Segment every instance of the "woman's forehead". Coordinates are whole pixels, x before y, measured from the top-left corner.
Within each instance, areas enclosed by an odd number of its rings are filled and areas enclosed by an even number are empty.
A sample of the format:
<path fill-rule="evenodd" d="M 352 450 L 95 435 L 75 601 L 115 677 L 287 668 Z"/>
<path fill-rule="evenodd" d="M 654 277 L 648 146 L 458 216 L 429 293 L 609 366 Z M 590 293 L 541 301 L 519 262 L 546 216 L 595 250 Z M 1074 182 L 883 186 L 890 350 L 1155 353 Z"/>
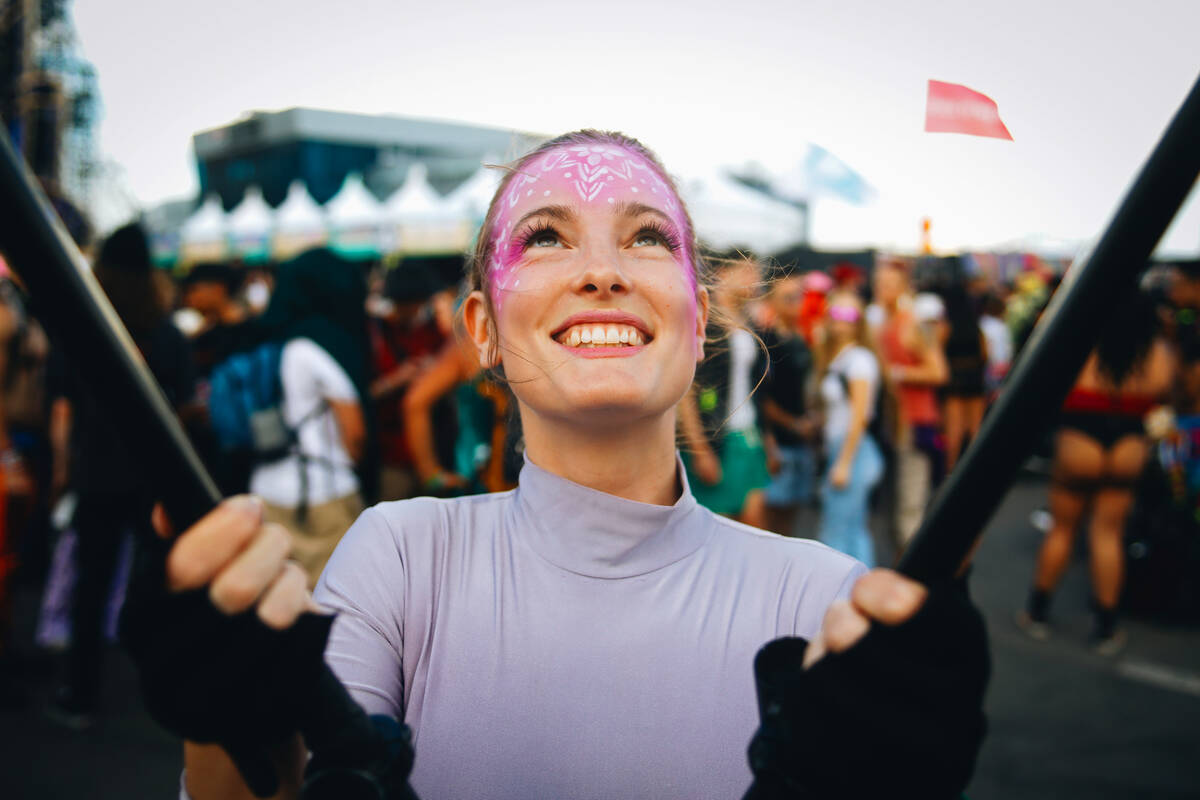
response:
<path fill-rule="evenodd" d="M 640 204 L 659 209 L 679 223 L 681 207 L 673 190 L 652 162 L 640 153 L 618 144 L 599 143 L 595 144 L 561 145 L 537 156 L 519 170 L 510 181 L 501 200 L 500 214 L 509 223 L 536 207 L 547 204 L 588 205 Z"/>

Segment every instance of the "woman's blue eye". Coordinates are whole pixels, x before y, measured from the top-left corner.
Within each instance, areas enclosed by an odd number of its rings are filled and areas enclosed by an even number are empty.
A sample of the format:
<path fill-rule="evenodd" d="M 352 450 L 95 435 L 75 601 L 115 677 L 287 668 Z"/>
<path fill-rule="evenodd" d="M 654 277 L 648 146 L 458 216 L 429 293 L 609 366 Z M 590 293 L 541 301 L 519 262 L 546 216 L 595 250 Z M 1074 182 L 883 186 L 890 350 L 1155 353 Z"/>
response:
<path fill-rule="evenodd" d="M 653 232 L 643 232 L 638 234 L 634 242 L 634 246 L 646 246 L 663 245 L 662 237 L 658 234 Z"/>
<path fill-rule="evenodd" d="M 529 239 L 528 247 L 552 247 L 559 244 L 559 239 L 556 233 L 549 231 L 545 231 L 535 235 Z"/>

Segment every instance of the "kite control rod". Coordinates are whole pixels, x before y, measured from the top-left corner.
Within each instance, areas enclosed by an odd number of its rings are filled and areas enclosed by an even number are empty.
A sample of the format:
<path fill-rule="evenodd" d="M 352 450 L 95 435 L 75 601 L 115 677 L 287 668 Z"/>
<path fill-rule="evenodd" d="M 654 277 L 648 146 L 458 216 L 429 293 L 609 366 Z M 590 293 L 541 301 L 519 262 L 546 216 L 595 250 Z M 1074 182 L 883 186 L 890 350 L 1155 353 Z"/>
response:
<path fill-rule="evenodd" d="M 221 496 L 136 347 L 63 225 L 4 133 L 0 131 L 0 251 L 28 288 L 36 315 L 79 372 L 90 394 L 106 412 L 106 417 L 162 501 L 174 525 L 183 530 L 219 503 Z M 305 702 L 305 719 L 301 730 L 311 751 L 343 753 L 366 752 L 360 745 L 379 739 L 369 719 L 325 665 L 319 690 Z"/>
<path fill-rule="evenodd" d="M 925 519 L 899 564 L 898 570 L 922 582 L 953 576 L 960 569 L 1039 437 L 1062 404 L 1101 331 L 1122 299 L 1137 291 L 1138 279 L 1158 242 L 1200 174 L 1200 82 L 1198 78 L 1093 248 L 1071 267 L 1005 383 L 998 400 L 966 453 L 935 497 Z"/>

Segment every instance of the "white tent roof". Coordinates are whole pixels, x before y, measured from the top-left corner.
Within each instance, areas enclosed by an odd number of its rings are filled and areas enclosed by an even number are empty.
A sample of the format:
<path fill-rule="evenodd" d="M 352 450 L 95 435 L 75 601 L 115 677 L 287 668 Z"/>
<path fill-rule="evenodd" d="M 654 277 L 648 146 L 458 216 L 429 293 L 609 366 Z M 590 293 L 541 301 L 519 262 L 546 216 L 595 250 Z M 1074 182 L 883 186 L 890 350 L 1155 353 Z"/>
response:
<path fill-rule="evenodd" d="M 325 206 L 330 225 L 335 229 L 355 227 L 363 227 L 381 224 L 383 220 L 383 207 L 364 185 L 361 175 L 357 173 L 351 173 L 347 177 L 341 189 Z"/>
<path fill-rule="evenodd" d="M 699 238 L 714 248 L 721 249 L 738 246 L 746 246 L 760 252 L 773 252 L 795 243 L 802 238 L 804 230 L 804 216 L 799 210 L 748 187 L 722 172 L 712 172 L 698 179 L 687 181 L 681 189 L 696 227 Z"/>
<path fill-rule="evenodd" d="M 415 163 L 410 166 L 405 180 L 401 187 L 391 195 L 384 206 L 384 213 L 389 220 L 400 222 L 446 217 L 448 210 L 441 197 L 428 182 L 426 165 L 419 163 Z"/>
<path fill-rule="evenodd" d="M 180 231 L 181 243 L 198 242 L 209 242 L 223 239 L 227 229 L 227 220 L 219 198 L 214 194 L 208 196 L 203 203 L 183 224 Z"/>
<path fill-rule="evenodd" d="M 264 199 L 260 187 L 252 186 L 247 189 L 243 199 L 227 218 L 228 232 L 235 236 L 267 235 L 271 229 L 273 211 Z"/>
<path fill-rule="evenodd" d="M 445 197 L 445 205 L 472 219 L 482 219 L 486 214 L 487 209 L 501 180 L 502 175 L 500 170 L 483 166 Z"/>
<path fill-rule="evenodd" d="M 286 198 L 275 212 L 275 226 L 277 231 L 285 233 L 295 233 L 318 232 L 324 229 L 325 215 L 320 206 L 314 201 L 301 180 L 295 180 L 290 184 Z"/>

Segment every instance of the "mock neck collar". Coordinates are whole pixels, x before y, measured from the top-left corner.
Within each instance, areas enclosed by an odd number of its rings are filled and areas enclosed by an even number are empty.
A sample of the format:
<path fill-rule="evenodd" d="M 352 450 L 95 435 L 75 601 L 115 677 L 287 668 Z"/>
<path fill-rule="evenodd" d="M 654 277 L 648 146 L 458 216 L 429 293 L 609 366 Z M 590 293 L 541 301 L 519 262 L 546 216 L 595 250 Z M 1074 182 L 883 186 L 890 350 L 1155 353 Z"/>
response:
<path fill-rule="evenodd" d="M 682 463 L 676 454 L 676 470 L 683 491 L 674 505 L 664 506 L 632 501 L 575 483 L 545 470 L 526 457 L 516 492 L 514 531 L 540 556 L 560 568 L 586 576 L 600 578 L 632 577 L 662 568 L 689 555 L 704 544 L 713 529 L 697 520 L 698 505 L 691 492 Z"/>

